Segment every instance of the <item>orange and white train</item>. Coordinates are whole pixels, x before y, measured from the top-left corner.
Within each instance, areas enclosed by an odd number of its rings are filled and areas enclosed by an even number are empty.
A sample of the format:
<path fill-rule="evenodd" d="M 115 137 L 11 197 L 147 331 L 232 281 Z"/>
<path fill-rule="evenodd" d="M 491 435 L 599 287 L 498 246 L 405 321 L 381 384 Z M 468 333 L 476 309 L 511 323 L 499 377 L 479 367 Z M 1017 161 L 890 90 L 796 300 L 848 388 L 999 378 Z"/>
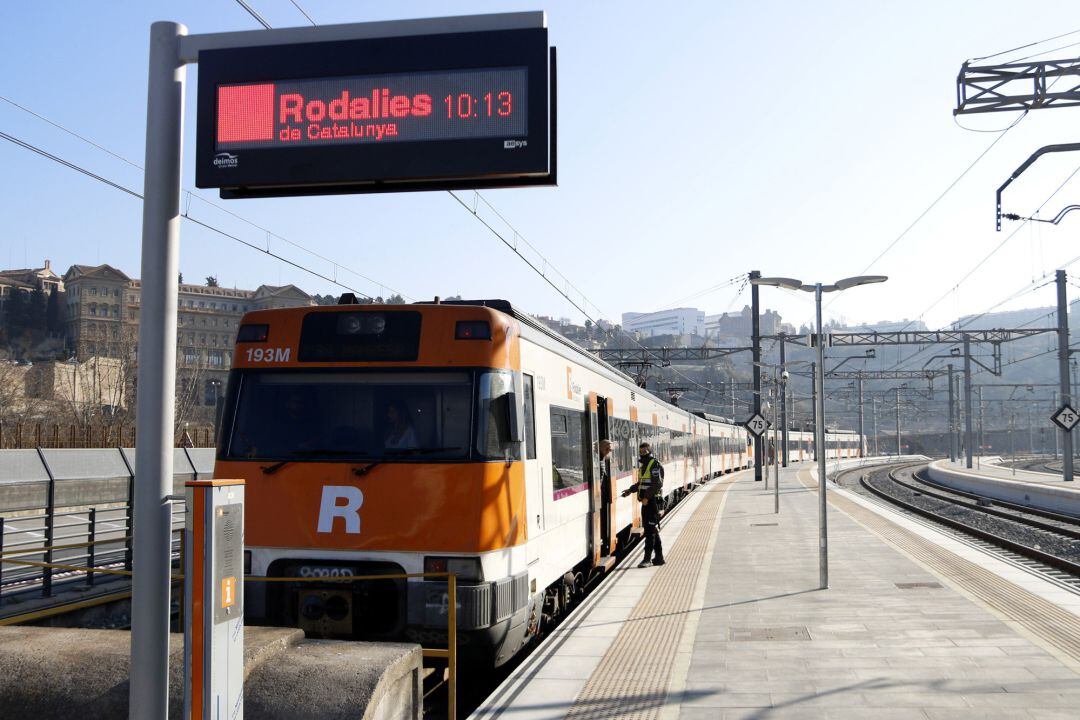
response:
<path fill-rule="evenodd" d="M 711 477 L 752 465 L 754 448 L 746 429 L 715 417 L 691 414 L 640 389 L 628 377 L 501 300 L 388 306 L 355 304 L 257 311 L 246 314 L 239 330 L 219 439 L 216 477 L 246 480 L 246 570 L 253 576 L 323 580 L 246 584 L 247 622 L 296 625 L 321 636 L 446 642 L 448 589 L 445 580 L 424 579 L 333 582 L 333 577 L 451 571 L 457 574 L 459 649 L 487 662 L 500 665 L 514 656 L 550 619 L 565 611 L 585 583 L 609 568 L 640 527 L 640 504 L 619 493 L 634 483 L 637 444 L 648 439 L 665 467 L 664 499 L 670 503 Z M 614 442 L 609 472 L 602 472 L 597 446 L 602 438 Z"/>

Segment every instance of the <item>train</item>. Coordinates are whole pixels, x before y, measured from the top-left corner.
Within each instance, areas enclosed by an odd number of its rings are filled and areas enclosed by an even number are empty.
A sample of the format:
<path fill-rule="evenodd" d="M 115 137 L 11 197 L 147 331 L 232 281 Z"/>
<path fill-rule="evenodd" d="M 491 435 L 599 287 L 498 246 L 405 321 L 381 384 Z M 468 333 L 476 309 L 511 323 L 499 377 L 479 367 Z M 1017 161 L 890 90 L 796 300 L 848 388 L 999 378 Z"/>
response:
<path fill-rule="evenodd" d="M 364 305 L 345 295 L 339 305 L 263 310 L 246 313 L 239 328 L 220 424 L 215 477 L 246 480 L 245 571 L 245 618 L 248 623 L 298 626 L 313 636 L 412 641 L 437 646 L 447 643 L 448 585 L 443 577 L 335 581 L 336 577 L 455 573 L 459 653 L 491 666 L 503 665 L 567 612 L 588 584 L 605 573 L 642 530 L 640 503 L 620 494 L 634 483 L 638 443 L 648 441 L 665 468 L 664 503 L 671 504 L 716 476 L 753 466 L 755 441 L 743 426 L 723 418 L 679 408 L 642 389 L 629 377 L 503 300 L 431 302 L 402 305 Z M 830 456 L 852 452 L 848 436 L 830 435 Z M 613 442 L 613 453 L 602 462 L 597 447 L 603 438 Z M 791 433 L 793 446 L 801 457 L 807 434 Z"/>

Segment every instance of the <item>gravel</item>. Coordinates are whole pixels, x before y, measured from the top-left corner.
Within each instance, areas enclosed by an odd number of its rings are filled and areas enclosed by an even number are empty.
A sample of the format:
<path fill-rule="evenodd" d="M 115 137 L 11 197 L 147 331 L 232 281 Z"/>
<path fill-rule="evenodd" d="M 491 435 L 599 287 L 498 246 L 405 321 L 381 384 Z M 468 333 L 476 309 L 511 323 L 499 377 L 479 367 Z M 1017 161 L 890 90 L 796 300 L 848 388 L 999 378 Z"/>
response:
<path fill-rule="evenodd" d="M 859 482 L 860 476 L 866 476 L 869 483 L 882 492 L 935 514 L 1008 539 L 1080 564 L 1080 540 L 1024 525 L 1019 522 L 993 516 L 977 510 L 934 498 L 895 483 L 889 477 L 890 468 L 847 473 L 840 478 L 843 487 L 865 495 L 872 495 Z M 906 482 L 912 482 L 910 469 L 898 472 L 898 476 Z M 933 492 L 944 494 L 948 493 L 933 487 Z M 1041 518 L 1041 522 L 1052 522 Z M 1080 528 L 1080 523 L 1073 527 Z"/>

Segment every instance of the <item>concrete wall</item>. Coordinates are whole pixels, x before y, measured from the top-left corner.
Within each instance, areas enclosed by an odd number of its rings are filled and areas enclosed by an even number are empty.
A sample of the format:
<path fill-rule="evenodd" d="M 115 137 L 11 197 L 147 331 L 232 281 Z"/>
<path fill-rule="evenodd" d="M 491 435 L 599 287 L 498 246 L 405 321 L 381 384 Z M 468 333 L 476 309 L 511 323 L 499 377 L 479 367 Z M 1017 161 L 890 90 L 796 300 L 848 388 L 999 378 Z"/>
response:
<path fill-rule="evenodd" d="M 959 469 L 944 459 L 929 464 L 928 473 L 933 481 L 955 489 L 987 496 L 1004 501 L 1017 503 L 1051 511 L 1080 514 L 1080 490 L 1067 487 L 1063 482 L 1055 484 L 1023 481 L 989 476 L 1002 471 L 1000 466 L 985 467 L 985 473 L 981 474 L 976 470 Z"/>
<path fill-rule="evenodd" d="M 40 454 L 35 450 L 0 450 L 0 512 L 6 515 L 22 511 L 40 510 L 45 507 L 50 473 L 56 484 L 55 503 L 58 508 L 97 506 L 128 502 L 129 465 L 135 471 L 135 452 L 133 448 L 108 449 L 43 449 Z M 193 479 L 211 477 L 213 470 L 215 449 L 211 448 L 174 449 L 174 493 L 183 494 L 184 482 Z"/>
<path fill-rule="evenodd" d="M 245 627 L 245 716 L 269 720 L 299 720 L 303 718 L 383 720 L 419 720 L 422 713 L 422 659 L 420 645 L 319 640 L 306 640 L 298 629 Z M 128 717 L 130 637 L 127 631 L 21 627 L 0 627 L 0 715 L 6 720 L 105 720 Z M 183 636 L 173 634 L 170 639 L 170 719 L 182 717 L 183 689 Z"/>

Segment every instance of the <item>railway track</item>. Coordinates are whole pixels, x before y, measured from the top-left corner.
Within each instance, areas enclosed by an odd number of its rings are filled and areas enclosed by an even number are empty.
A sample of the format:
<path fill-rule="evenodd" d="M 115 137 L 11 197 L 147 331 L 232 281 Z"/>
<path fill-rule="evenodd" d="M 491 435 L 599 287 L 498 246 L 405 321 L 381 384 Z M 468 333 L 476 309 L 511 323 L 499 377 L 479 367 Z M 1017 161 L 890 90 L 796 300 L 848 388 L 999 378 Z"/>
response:
<path fill-rule="evenodd" d="M 857 477 L 857 482 L 846 483 L 880 503 L 900 508 L 919 521 L 940 530 L 944 528 L 960 540 L 1080 595 L 1080 519 L 999 501 L 964 492 L 955 491 L 927 481 L 921 474 L 925 462 L 842 472 L 837 481 Z"/>

